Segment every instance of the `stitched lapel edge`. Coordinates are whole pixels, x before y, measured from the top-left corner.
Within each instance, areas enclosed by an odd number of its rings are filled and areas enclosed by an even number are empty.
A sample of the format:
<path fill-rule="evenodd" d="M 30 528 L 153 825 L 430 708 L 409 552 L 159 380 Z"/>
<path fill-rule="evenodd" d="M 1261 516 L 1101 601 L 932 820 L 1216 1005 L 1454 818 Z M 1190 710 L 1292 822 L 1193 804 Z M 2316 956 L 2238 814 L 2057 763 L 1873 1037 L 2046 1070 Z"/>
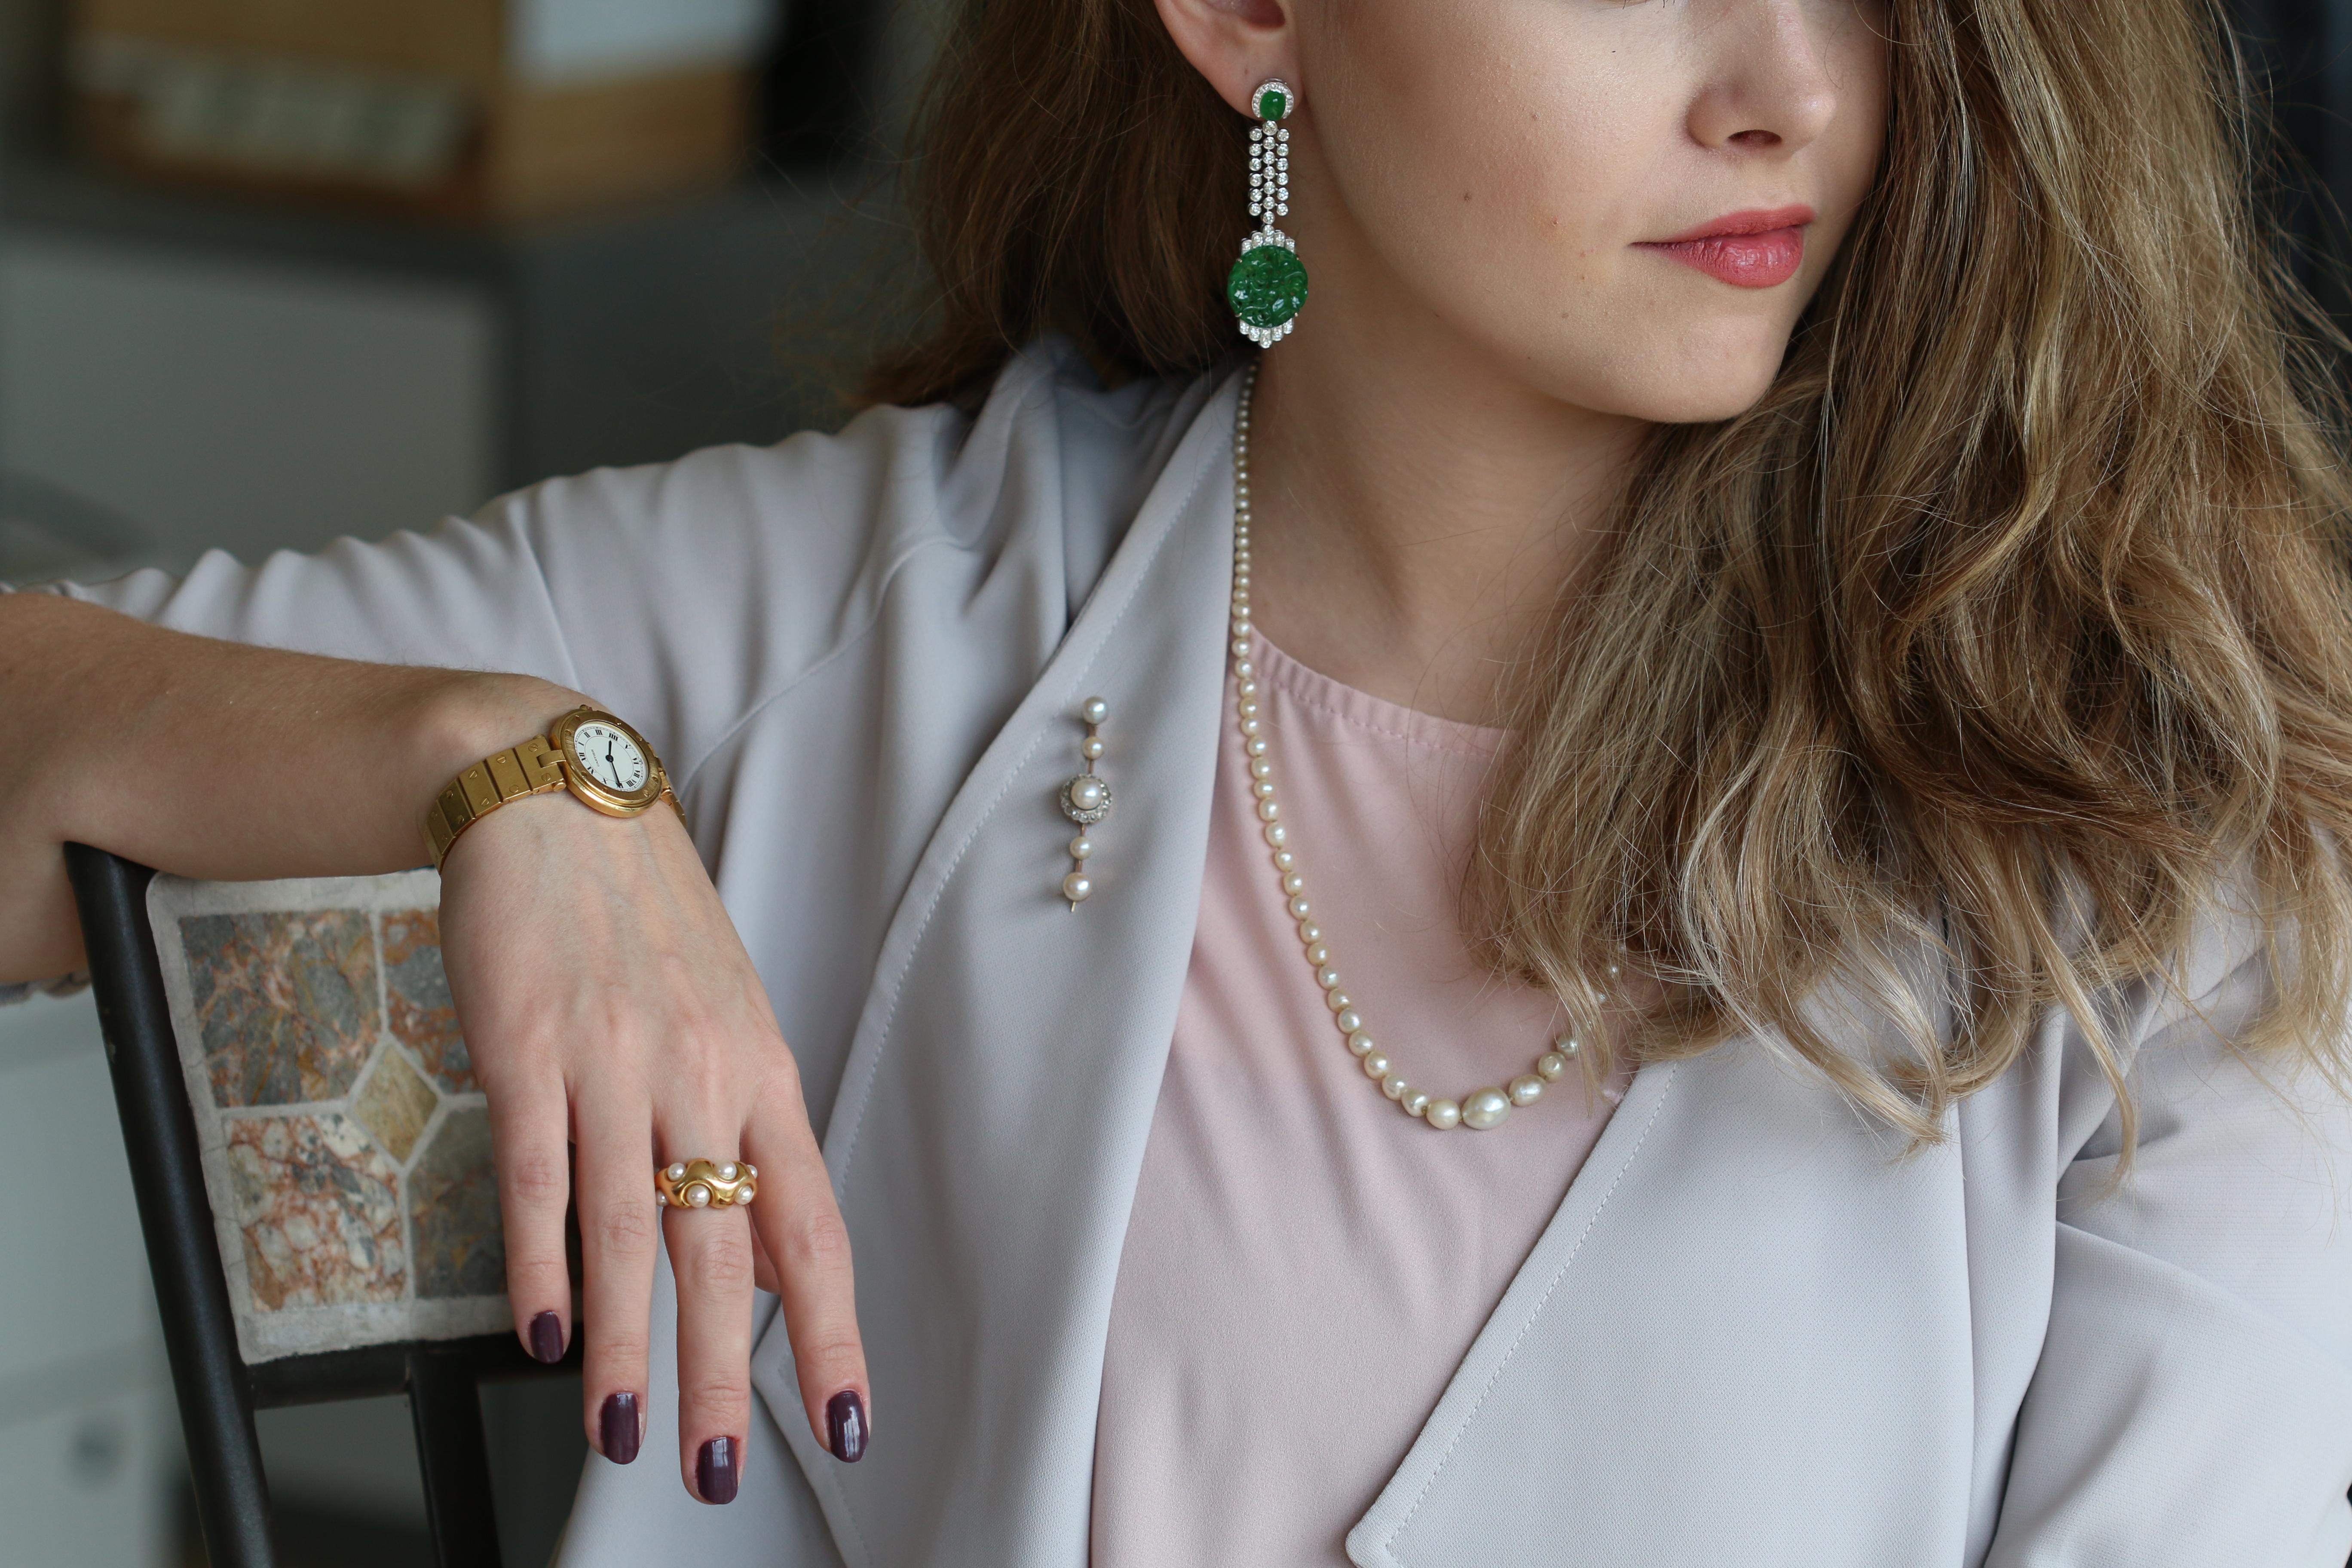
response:
<path fill-rule="evenodd" d="M 1345 1540 L 1349 1559 L 1360 1568 L 1404 1568 L 1393 1544 L 1445 1472 L 1455 1450 L 1577 1258 L 1668 1107 L 1684 1063 L 1677 1061 L 1643 1067 L 1538 1241 L 1474 1342 L 1398 1469 Z M 1604 1171 L 1606 1180 L 1587 1184 Z"/>
<path fill-rule="evenodd" d="M 898 1019 L 904 989 L 939 908 L 967 855 L 1033 758 L 1082 695 L 1105 652 L 1211 479 L 1229 468 L 1231 424 L 1240 375 L 1224 380 L 1202 405 L 1089 597 L 1043 671 L 954 795 L 919 860 L 885 938 L 824 1140 L 826 1165 L 838 1199 L 846 1204 L 865 1118 Z M 875 1568 L 877 1560 L 858 1526 L 856 1510 L 836 1475 L 837 1464 L 807 1429 L 783 1318 L 780 1312 L 753 1348 L 754 1390 L 768 1402 L 826 1518 L 848 1568 Z M 1181 618 L 1222 621 L 1226 606 L 1219 595 L 1197 605 L 1181 602 L 1166 612 Z M 1204 789 L 1200 805 L 1204 823 L 1209 802 Z"/>

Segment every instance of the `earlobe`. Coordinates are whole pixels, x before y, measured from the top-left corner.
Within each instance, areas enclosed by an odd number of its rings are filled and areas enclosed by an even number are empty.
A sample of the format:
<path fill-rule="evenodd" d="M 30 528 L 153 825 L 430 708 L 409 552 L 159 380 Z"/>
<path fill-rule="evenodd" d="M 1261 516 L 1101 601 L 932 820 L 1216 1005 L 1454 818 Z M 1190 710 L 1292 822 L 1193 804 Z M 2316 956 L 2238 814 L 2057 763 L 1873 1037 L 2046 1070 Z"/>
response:
<path fill-rule="evenodd" d="M 1276 76 L 1297 81 L 1298 68 L 1292 48 L 1292 0 L 1153 0 L 1159 14 L 1177 48 L 1238 114 L 1250 115 L 1250 97 L 1259 83 Z"/>

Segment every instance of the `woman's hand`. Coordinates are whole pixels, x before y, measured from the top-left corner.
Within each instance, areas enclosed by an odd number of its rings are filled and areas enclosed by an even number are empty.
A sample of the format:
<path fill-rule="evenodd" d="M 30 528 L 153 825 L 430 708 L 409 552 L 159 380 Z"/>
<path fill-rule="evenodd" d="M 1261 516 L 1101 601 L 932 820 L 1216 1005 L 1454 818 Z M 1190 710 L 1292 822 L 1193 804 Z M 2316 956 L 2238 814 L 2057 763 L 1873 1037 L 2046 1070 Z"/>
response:
<path fill-rule="evenodd" d="M 798 1072 L 753 967 L 688 836 L 666 804 L 633 820 L 608 819 L 560 794 L 519 800 L 488 816 L 451 847 L 443 868 L 443 952 L 462 1031 L 489 1104 L 503 1209 L 509 1285 L 519 1336 L 544 1360 L 560 1354 L 572 1327 L 564 1226 L 567 1199 L 576 1195 L 583 1271 L 585 1419 L 591 1443 L 616 1463 L 635 1458 L 646 1418 L 648 1321 L 657 1246 L 667 1242 L 677 1283 L 679 1459 L 688 1489 L 708 1503 L 735 1497 L 751 1411 L 750 1363 L 753 1282 L 780 1292 L 811 1429 L 844 1460 L 862 1454 L 870 1394 L 857 1327 L 847 1237 L 802 1098 Z M 662 1163 L 748 1161 L 759 1168 L 756 1200 L 742 1207 L 660 1208 L 653 1179 Z"/>
<path fill-rule="evenodd" d="M 869 1402 L 845 1233 L 801 1097 L 796 1069 L 747 956 L 686 834 L 667 806 L 619 821 L 553 795 L 509 803 L 466 832 L 444 864 L 443 949 L 464 1035 L 491 1106 L 516 1328 L 534 1354 L 559 1355 L 571 1330 L 563 1220 L 575 1176 L 585 1276 L 587 1424 L 592 1442 L 614 1461 L 634 1458 L 645 1422 L 654 1248 L 666 1235 L 678 1284 L 681 1460 L 695 1495 L 720 1502 L 734 1496 L 750 1410 L 748 1363 L 753 1280 L 780 1290 L 812 1427 L 823 1440 L 843 1423 L 827 1406 L 844 1394 L 856 1403 L 854 1438 L 827 1441 L 845 1458 L 861 1452 Z M 48 595 L 0 595 L 0 709 L 12 727 L 0 777 L 0 981 L 56 976 L 79 963 L 81 944 L 61 846 L 87 842 L 181 876 L 226 880 L 390 873 L 419 863 L 423 814 L 459 769 L 548 725 L 582 698 L 528 676 L 358 663 L 196 637 Z M 674 1210 L 657 1224 L 656 1160 L 748 1160 L 761 1170 L 757 1199 L 745 1209 Z M 271 809 L 251 809 L 264 779 Z"/>

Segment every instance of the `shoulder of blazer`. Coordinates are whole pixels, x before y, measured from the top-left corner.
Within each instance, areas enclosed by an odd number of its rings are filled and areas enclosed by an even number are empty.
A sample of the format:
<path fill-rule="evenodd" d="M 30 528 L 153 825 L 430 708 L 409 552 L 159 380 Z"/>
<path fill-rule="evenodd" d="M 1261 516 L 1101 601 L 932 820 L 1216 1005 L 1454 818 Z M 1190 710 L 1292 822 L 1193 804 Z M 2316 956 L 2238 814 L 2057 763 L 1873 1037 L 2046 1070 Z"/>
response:
<path fill-rule="evenodd" d="M 868 633 L 909 568 L 924 563 L 977 589 L 1009 572 L 1045 583 L 1059 577 L 1065 610 L 1083 601 L 1212 385 L 1146 379 L 1107 390 L 1066 345 L 1046 339 L 1013 357 L 976 416 L 945 405 L 869 408 L 835 433 L 804 432 L 770 447 L 715 447 L 666 464 L 599 470 L 543 483 L 490 504 L 478 521 L 520 538 L 537 564 L 581 685 L 620 710 L 671 715 L 670 732 L 655 736 L 683 787 L 704 759 L 747 720 Z"/>

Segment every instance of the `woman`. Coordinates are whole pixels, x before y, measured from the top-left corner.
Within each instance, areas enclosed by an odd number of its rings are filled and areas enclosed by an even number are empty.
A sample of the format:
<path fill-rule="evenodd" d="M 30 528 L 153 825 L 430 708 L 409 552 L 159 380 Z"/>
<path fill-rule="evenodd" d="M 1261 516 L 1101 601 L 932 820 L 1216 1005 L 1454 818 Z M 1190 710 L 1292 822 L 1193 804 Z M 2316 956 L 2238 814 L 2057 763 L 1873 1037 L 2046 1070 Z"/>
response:
<path fill-rule="evenodd" d="M 0 853 L 0 977 L 55 975 L 79 960 L 58 846 L 79 838 L 199 878 L 383 871 L 411 864 L 430 808 L 452 984 L 494 1110 L 517 1333 L 549 1355 L 572 1332 L 561 1219 L 579 1204 L 590 1461 L 564 1563 L 2341 1563 L 2352 1540 L 2352 1249 L 2340 1221 L 2352 682 L 2336 533 L 2347 497 L 2290 289 L 2260 258 L 2210 20 L 2185 1 L 1034 0 L 968 8 L 932 102 L 919 208 L 944 294 L 939 331 L 877 374 L 884 401 L 841 434 L 548 483 L 429 535 L 76 590 L 0 601 L 8 813 Z M 664 758 L 689 819 L 444 786 L 493 753 L 514 780 L 567 746 L 570 793 L 651 806 L 662 771 L 548 728 L 584 701 L 632 723 Z M 684 1486 L 632 1458 L 675 1440 Z M 758 1168 L 749 1207 L 706 1197 Z"/>

